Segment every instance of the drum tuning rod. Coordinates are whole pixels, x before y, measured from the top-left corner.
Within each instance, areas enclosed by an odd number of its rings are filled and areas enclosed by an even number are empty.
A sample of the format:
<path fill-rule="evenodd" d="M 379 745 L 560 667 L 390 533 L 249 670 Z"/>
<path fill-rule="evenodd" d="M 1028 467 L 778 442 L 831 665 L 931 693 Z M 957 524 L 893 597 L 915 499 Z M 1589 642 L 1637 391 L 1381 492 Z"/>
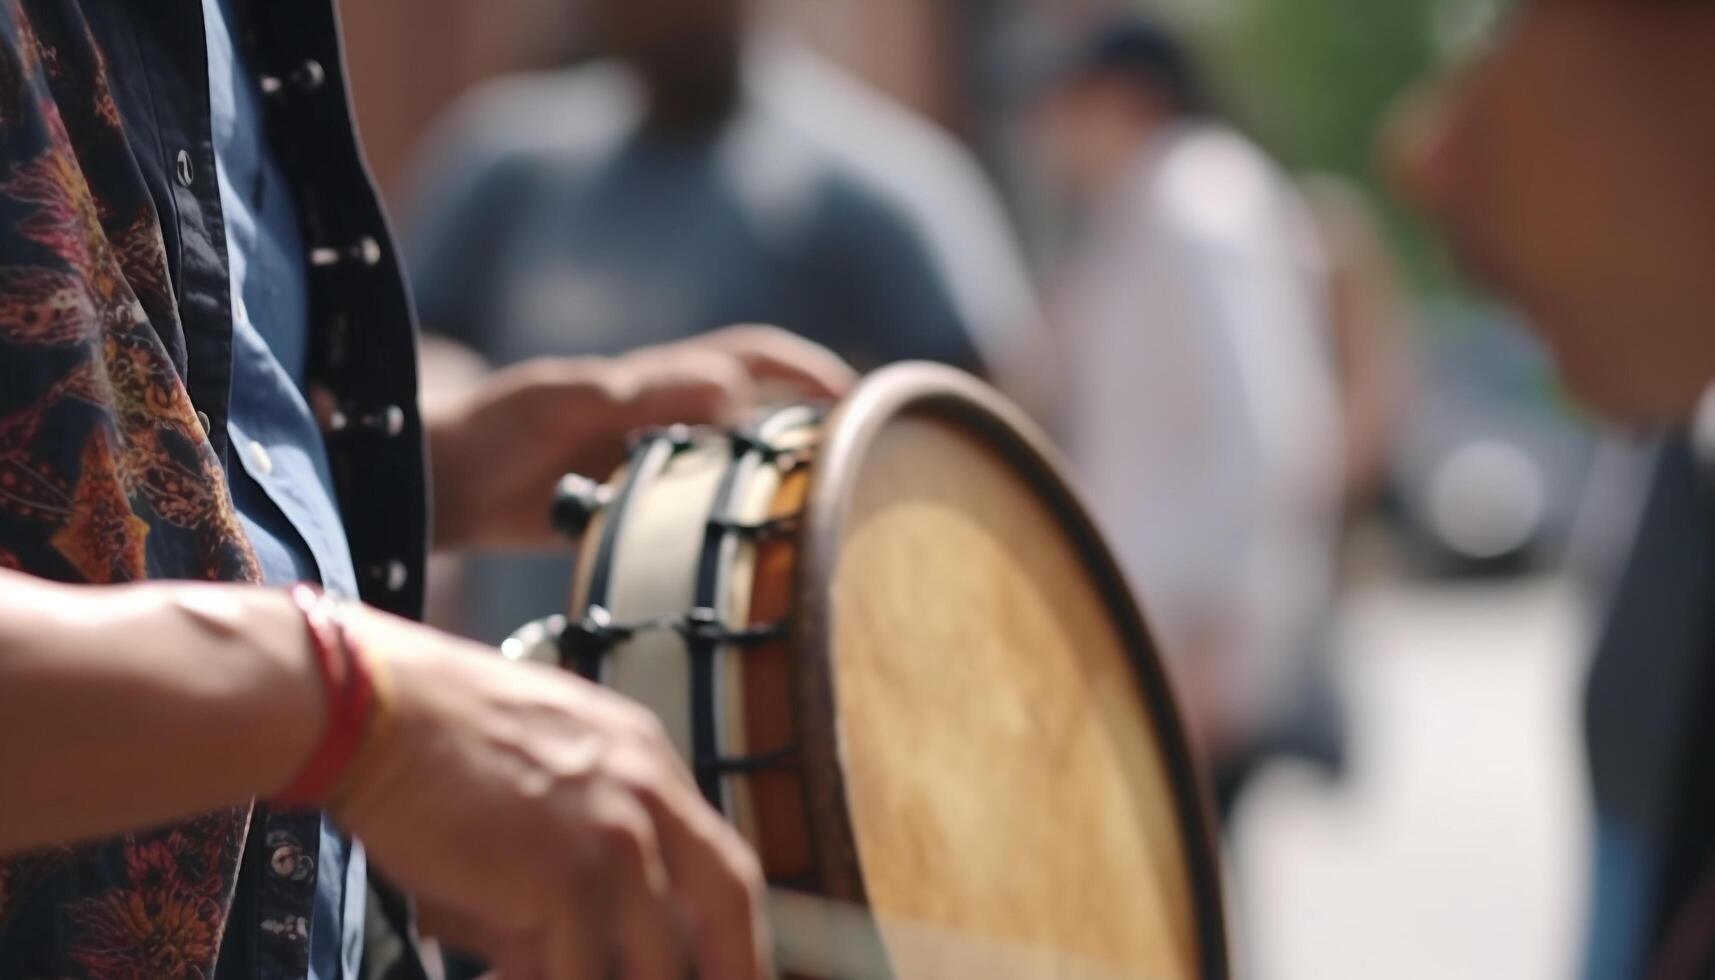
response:
<path fill-rule="evenodd" d="M 711 518 L 708 523 L 710 528 L 715 531 L 734 535 L 752 541 L 758 541 L 795 533 L 801 528 L 801 515 L 794 514 L 758 523 L 747 523 L 719 517 Z"/>
<path fill-rule="evenodd" d="M 791 472 L 807 464 L 813 456 L 812 447 L 804 444 L 779 445 L 769 440 L 762 432 L 755 430 L 736 430 L 726 434 L 735 460 L 754 455 L 764 464 L 773 466 L 783 473 Z"/>
<path fill-rule="evenodd" d="M 733 430 L 727 434 L 734 457 L 739 458 L 753 454 L 757 455 L 765 462 L 771 463 L 797 452 L 796 448 L 779 446 L 769 440 L 762 432 L 752 429 Z"/>
<path fill-rule="evenodd" d="M 720 776 L 752 773 L 789 767 L 796 764 L 798 759 L 798 748 L 794 745 L 775 751 L 740 757 L 709 757 L 696 759 L 694 767 L 698 775 L 709 774 Z"/>
<path fill-rule="evenodd" d="M 619 645 L 643 633 L 671 631 L 679 633 L 687 642 L 743 648 L 777 640 L 786 635 L 786 623 L 766 624 L 739 629 L 724 627 L 714 610 L 698 608 L 684 613 L 628 622 L 617 622 L 604 607 L 592 606 L 581 621 L 568 624 L 560 635 L 561 650 L 570 656 L 605 655 Z"/>
<path fill-rule="evenodd" d="M 713 646 L 750 647 L 777 640 L 786 635 L 786 623 L 764 624 L 741 629 L 728 628 L 722 624 L 717 613 L 713 609 L 699 608 L 690 611 L 673 622 L 673 628 L 677 629 L 686 640 L 693 643 L 702 642 Z"/>

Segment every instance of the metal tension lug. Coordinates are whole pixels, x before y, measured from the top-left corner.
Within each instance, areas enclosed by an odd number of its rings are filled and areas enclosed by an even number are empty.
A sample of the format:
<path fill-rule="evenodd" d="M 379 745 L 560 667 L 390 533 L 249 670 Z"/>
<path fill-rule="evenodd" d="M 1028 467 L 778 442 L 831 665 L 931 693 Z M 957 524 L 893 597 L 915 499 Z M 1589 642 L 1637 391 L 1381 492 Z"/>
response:
<path fill-rule="evenodd" d="M 665 441 L 671 446 L 672 452 L 676 455 L 692 448 L 697 444 L 698 434 L 702 430 L 697 427 L 681 424 L 677 424 L 666 427 L 647 429 L 633 433 L 628 442 L 629 451 L 634 453 L 643 446 L 652 442 Z"/>
<path fill-rule="evenodd" d="M 609 611 L 600 606 L 591 606 L 583 619 L 577 623 L 568 625 L 561 634 L 559 644 L 562 655 L 575 663 L 588 658 L 598 658 L 610 653 L 615 646 L 635 635 L 633 629 L 615 624 Z"/>
<path fill-rule="evenodd" d="M 550 514 L 552 525 L 566 537 L 576 539 L 582 536 L 596 515 L 610 503 L 614 496 L 612 488 L 577 474 L 566 474 L 556 486 Z"/>

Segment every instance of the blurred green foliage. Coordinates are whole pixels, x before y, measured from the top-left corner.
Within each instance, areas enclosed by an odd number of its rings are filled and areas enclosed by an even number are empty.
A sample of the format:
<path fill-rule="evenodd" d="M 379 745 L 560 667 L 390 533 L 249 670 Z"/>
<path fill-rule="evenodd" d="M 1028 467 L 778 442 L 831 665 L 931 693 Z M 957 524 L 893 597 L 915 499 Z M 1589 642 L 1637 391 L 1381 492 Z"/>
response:
<path fill-rule="evenodd" d="M 1378 141 L 1395 103 L 1414 84 L 1432 75 L 1446 50 L 1467 44 L 1498 5 L 1491 0 L 1188 0 L 1179 6 L 1187 26 L 1199 40 L 1215 76 L 1214 82 L 1238 120 L 1295 171 L 1329 172 L 1359 181 L 1378 203 L 1403 258 L 1420 287 L 1431 293 L 1457 292 L 1456 279 L 1430 233 L 1394 197 L 1383 176 Z"/>
<path fill-rule="evenodd" d="M 1223 29 L 1203 33 L 1219 73 L 1244 118 L 1294 168 L 1317 168 L 1361 178 L 1371 176 L 1375 131 L 1398 95 L 1428 72 L 1434 61 L 1433 22 L 1440 0 L 1243 0 L 1225 20 Z"/>

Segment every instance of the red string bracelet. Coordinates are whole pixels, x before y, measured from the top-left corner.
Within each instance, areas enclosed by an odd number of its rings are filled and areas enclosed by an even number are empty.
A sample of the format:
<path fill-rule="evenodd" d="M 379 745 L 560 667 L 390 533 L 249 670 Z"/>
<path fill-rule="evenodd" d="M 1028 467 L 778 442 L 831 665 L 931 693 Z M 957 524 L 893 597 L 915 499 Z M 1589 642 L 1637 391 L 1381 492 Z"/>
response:
<path fill-rule="evenodd" d="M 335 604 L 332 616 L 339 637 L 353 662 L 367 677 L 371 699 L 366 731 L 358 752 L 326 799 L 327 809 L 343 810 L 353 789 L 364 781 L 377 764 L 378 746 L 385 740 L 391 727 L 393 708 L 391 681 L 383 658 L 370 656 L 369 652 L 354 641 L 347 629 L 347 620 L 353 607 L 349 604 Z"/>
<path fill-rule="evenodd" d="M 322 806 L 334 793 L 364 745 L 378 710 L 378 691 L 369 661 L 358 655 L 347 641 L 334 601 L 317 588 L 301 584 L 291 588 L 290 597 L 304 617 L 328 707 L 328 719 L 321 740 L 298 774 L 269 801 L 281 809 L 310 809 Z"/>

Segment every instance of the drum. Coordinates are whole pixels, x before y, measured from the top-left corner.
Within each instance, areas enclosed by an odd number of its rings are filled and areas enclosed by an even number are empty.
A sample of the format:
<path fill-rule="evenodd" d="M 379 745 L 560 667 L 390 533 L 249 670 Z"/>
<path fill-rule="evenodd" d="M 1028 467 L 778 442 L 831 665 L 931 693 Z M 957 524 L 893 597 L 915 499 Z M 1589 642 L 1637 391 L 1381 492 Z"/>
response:
<path fill-rule="evenodd" d="M 568 615 L 531 626 L 505 644 L 506 654 L 556 662 L 638 700 L 657 713 L 706 795 L 751 841 L 774 888 L 850 903 L 870 931 L 873 961 L 854 966 L 837 929 L 775 919 L 791 970 L 826 975 L 1221 978 L 1228 970 L 1214 838 L 1168 681 L 1125 582 L 1038 430 L 998 394 L 970 377 L 940 366 L 902 365 L 874 374 L 830 414 L 802 406 L 776 411 L 741 433 L 676 429 L 641 437 L 624 469 L 603 487 L 569 477 L 559 508 L 564 524 L 587 528 Z"/>

